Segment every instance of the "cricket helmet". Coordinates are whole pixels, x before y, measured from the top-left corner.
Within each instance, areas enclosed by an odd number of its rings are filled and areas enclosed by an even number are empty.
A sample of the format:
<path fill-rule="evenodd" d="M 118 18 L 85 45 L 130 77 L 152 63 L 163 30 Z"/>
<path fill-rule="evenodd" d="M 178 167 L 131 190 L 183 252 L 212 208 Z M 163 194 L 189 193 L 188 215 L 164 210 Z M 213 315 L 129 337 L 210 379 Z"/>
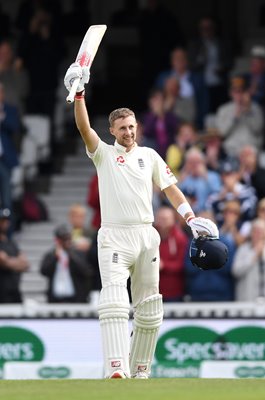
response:
<path fill-rule="evenodd" d="M 200 236 L 196 239 L 193 239 L 190 245 L 189 253 L 192 264 L 203 270 L 220 269 L 226 262 L 228 258 L 228 248 L 223 242 L 218 239 L 207 236 Z"/>

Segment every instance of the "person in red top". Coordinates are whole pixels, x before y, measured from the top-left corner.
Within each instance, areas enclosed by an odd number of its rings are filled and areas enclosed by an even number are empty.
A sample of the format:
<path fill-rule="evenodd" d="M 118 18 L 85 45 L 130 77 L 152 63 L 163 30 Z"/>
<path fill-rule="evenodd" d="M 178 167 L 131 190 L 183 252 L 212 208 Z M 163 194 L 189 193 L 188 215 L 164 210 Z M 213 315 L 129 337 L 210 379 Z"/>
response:
<path fill-rule="evenodd" d="M 167 302 L 172 301 L 181 301 L 184 294 L 184 261 L 188 245 L 188 239 L 186 235 L 176 223 L 176 215 L 174 209 L 164 206 L 159 208 L 155 216 L 155 226 L 161 236 L 160 253 L 160 292 L 163 296 L 163 300 Z"/>
<path fill-rule="evenodd" d="M 91 222 L 91 228 L 95 230 L 97 232 L 100 227 L 101 223 L 100 207 L 99 196 L 98 183 L 98 179 L 97 174 L 94 174 L 91 179 L 89 183 L 88 189 L 87 200 L 87 205 L 92 208 L 93 212 Z"/>

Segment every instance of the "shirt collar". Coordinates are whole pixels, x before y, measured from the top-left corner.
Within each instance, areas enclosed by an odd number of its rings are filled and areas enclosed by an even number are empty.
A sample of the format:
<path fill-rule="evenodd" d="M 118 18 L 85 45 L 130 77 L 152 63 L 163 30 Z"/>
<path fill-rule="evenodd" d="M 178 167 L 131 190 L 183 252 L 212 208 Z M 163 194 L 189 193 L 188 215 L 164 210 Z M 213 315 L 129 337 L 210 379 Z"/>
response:
<path fill-rule="evenodd" d="M 126 152 L 126 148 L 126 147 L 123 146 L 118 143 L 117 140 L 115 140 L 114 145 L 115 146 L 117 150 L 124 152 L 125 152 L 128 154 L 130 153 L 138 146 L 136 142 L 134 144 L 133 148 L 128 152 Z"/>

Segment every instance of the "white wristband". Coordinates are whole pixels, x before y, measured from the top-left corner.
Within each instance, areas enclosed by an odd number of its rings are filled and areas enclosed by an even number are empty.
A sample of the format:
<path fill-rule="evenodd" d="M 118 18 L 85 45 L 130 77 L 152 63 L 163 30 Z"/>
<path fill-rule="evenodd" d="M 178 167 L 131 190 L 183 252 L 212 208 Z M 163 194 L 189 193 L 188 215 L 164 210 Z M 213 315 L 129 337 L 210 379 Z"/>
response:
<path fill-rule="evenodd" d="M 184 218 L 187 213 L 192 213 L 194 215 L 193 211 L 191 207 L 188 202 L 183 202 L 185 203 L 180 204 L 178 208 L 177 207 L 177 212 Z"/>

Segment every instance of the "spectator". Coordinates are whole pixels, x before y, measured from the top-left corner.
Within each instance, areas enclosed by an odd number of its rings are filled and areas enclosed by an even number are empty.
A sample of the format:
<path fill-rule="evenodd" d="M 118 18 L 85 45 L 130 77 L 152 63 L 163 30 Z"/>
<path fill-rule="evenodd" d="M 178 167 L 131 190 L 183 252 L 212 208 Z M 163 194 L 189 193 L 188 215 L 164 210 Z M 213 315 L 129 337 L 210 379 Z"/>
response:
<path fill-rule="evenodd" d="M 198 144 L 200 144 L 202 150 L 205 155 L 207 168 L 213 171 L 219 172 L 220 163 L 226 158 L 226 154 L 223 148 L 222 144 L 222 140 L 220 135 L 218 131 L 214 128 L 207 128 L 205 133 L 201 134 L 198 139 Z"/>
<path fill-rule="evenodd" d="M 15 56 L 13 48 L 9 40 L 5 40 L 0 43 L 0 80 L 3 84 L 5 88 L 6 98 L 7 103 L 17 107 L 19 111 L 21 116 L 22 116 L 25 111 L 25 102 L 28 94 L 29 88 L 29 78 L 27 73 L 25 69 L 21 68 L 17 69 L 15 61 Z"/>
<path fill-rule="evenodd" d="M 188 239 L 181 229 L 176 224 L 176 214 L 173 208 L 163 206 L 155 213 L 155 226 L 159 233 L 161 238 L 160 249 L 160 292 L 163 296 L 163 301 L 181 301 L 184 294 L 184 260 L 187 249 Z"/>
<path fill-rule="evenodd" d="M 26 256 L 21 252 L 16 244 L 13 240 L 8 237 L 8 233 L 10 225 L 10 218 L 11 214 L 9 209 L 5 208 L 6 209 L 0 209 L 0 303 L 21 303 L 22 299 L 19 285 L 21 273 L 25 272 L 29 266 Z"/>
<path fill-rule="evenodd" d="M 235 293 L 236 293 L 236 301 L 254 301 L 259 297 L 265 297 L 265 221 L 260 219 L 255 219 L 252 224 L 250 236 L 250 239 L 239 247 L 236 252 L 233 264 L 232 271 L 236 281 Z"/>
<path fill-rule="evenodd" d="M 222 182 L 222 187 L 220 191 L 212 194 L 208 199 L 207 203 L 207 207 L 212 210 L 215 216 L 217 222 L 220 226 L 223 222 L 223 212 L 225 204 L 228 200 L 239 200 L 241 207 L 241 218 L 242 222 L 252 220 L 255 215 L 257 200 L 255 189 L 251 186 L 242 184 L 240 181 L 239 166 L 237 159 L 228 159 L 221 164 L 220 170 Z"/>
<path fill-rule="evenodd" d="M 237 156 L 240 149 L 245 145 L 253 145 L 258 150 L 262 147 L 263 135 L 262 131 L 264 126 L 264 120 L 261 107 L 256 103 L 251 100 L 244 78 L 240 77 L 232 77 L 230 85 L 230 91 L 231 101 L 220 106 L 217 111 L 216 118 L 216 126 L 220 133 L 223 139 L 223 145 L 226 152 L 229 156 Z"/>
<path fill-rule="evenodd" d="M 246 80 L 249 87 L 249 92 L 252 100 L 260 104 L 265 112 L 265 103 L 265 46 L 256 45 L 252 47 L 250 55 L 251 59 L 250 60 L 250 66 L 249 71 L 244 74 Z"/>
<path fill-rule="evenodd" d="M 86 220 L 86 214 L 87 216 L 86 208 L 80 204 L 74 204 L 70 207 L 68 216 L 72 235 L 72 243 L 76 249 L 85 253 L 89 250 L 91 244 L 91 240 L 90 235 L 86 226 L 87 221 Z"/>
<path fill-rule="evenodd" d="M 242 229 L 241 212 L 241 203 L 237 200 L 229 200 L 224 204 L 223 215 L 223 221 L 219 229 L 222 237 L 226 237 L 226 240 L 231 242 L 231 245 L 236 249 L 238 245 L 242 244 L 246 240 L 248 236 L 248 231 Z M 231 258 L 231 253 L 229 255 Z"/>
<path fill-rule="evenodd" d="M 164 70 L 168 63 L 168 55 L 175 46 L 183 45 L 184 39 L 177 20 L 173 15 L 160 0 L 148 0 L 146 3 L 146 7 L 141 11 L 140 16 L 139 32 L 140 54 L 142 69 L 142 73 L 141 86 L 143 86 L 144 93 L 148 92 L 153 85 L 154 80 L 159 71 Z"/>
<path fill-rule="evenodd" d="M 212 113 L 216 112 L 216 109 L 227 100 L 227 74 L 230 70 L 232 66 L 232 58 L 230 42 L 223 40 L 218 33 L 216 21 L 210 17 L 204 17 L 199 20 L 198 29 L 198 36 L 189 43 L 189 57 L 191 70 L 199 72 L 202 74 L 208 93 L 208 100 L 209 104 L 208 113 Z"/>
<path fill-rule="evenodd" d="M 179 127 L 174 137 L 176 141 L 170 145 L 167 150 L 166 155 L 166 161 L 172 172 L 175 176 L 179 176 L 179 172 L 183 165 L 185 154 L 188 149 L 195 145 L 197 138 L 197 134 L 196 129 L 194 125 L 190 123 L 184 122 Z"/>
<path fill-rule="evenodd" d="M 254 146 L 249 145 L 245 145 L 239 150 L 240 174 L 241 182 L 247 185 L 249 185 L 255 188 L 258 199 L 265 197 L 265 187 L 264 183 L 265 169 L 259 165 L 259 161 L 258 158 L 259 154 L 257 150 Z"/>
<path fill-rule="evenodd" d="M 173 76 L 166 79 L 163 89 L 165 100 L 165 109 L 172 112 L 183 122 L 195 123 L 196 113 L 196 106 L 195 102 L 194 97 L 182 97 L 180 94 L 180 82 Z"/>
<path fill-rule="evenodd" d="M 6 103 L 5 98 L 5 92 L 3 84 L 0 81 L 0 134 L 1 132 L 0 141 L 0 197 L 1 207 L 4 208 L 12 209 L 12 200 L 11 177 L 12 169 L 19 165 L 19 161 L 15 141 L 15 136 L 19 134 L 21 126 L 17 108 Z"/>
<path fill-rule="evenodd" d="M 82 303 L 87 302 L 91 286 L 91 278 L 92 274 L 90 264 L 89 266 L 83 254 L 75 249 L 72 243 L 70 229 L 64 225 L 59 225 L 54 232 L 55 240 L 55 246 L 44 255 L 41 262 L 40 273 L 48 278 L 48 291 L 47 295 L 49 303 Z"/>
<path fill-rule="evenodd" d="M 204 118 L 208 112 L 208 96 L 206 87 L 201 74 L 196 72 L 192 72 L 189 68 L 188 64 L 187 51 L 183 48 L 177 47 L 170 53 L 170 69 L 160 72 L 156 79 L 155 86 L 162 91 L 165 86 L 166 80 L 171 77 L 175 77 L 179 83 L 179 96 L 187 101 L 195 102 L 196 112 L 197 112 L 196 119 L 196 124 L 199 129 L 203 129 L 203 124 Z"/>
<path fill-rule="evenodd" d="M 57 22 L 54 24 L 54 16 L 46 7 L 41 7 L 34 10 L 30 17 L 28 28 L 22 31 L 18 46 L 16 65 L 27 69 L 29 76 L 30 93 L 27 99 L 27 113 L 46 115 L 50 117 L 52 122 L 54 117 L 54 110 L 56 99 L 56 91 L 58 86 L 59 76 L 59 71 L 60 63 L 64 55 L 64 41 L 60 34 L 60 30 L 55 29 Z"/>
<path fill-rule="evenodd" d="M 206 160 L 204 155 L 201 150 L 193 147 L 186 152 L 184 165 L 179 176 L 179 188 L 185 193 L 192 193 L 196 199 L 193 205 L 193 208 L 197 213 L 206 209 L 206 202 L 209 196 L 220 191 L 221 187 L 221 182 L 219 174 L 217 172 L 208 170 L 206 164 Z"/>
<path fill-rule="evenodd" d="M 87 197 L 87 204 L 92 210 L 91 227 L 96 233 L 100 227 L 101 223 L 100 204 L 99 200 L 98 179 L 96 172 L 92 177 L 89 183 Z"/>
<path fill-rule="evenodd" d="M 174 136 L 176 131 L 178 127 L 179 121 L 177 117 L 170 111 L 165 111 L 164 102 L 164 97 L 162 91 L 154 90 L 150 95 L 148 100 L 149 110 L 144 114 L 142 119 L 143 129 L 143 144 L 154 149 L 164 158 L 168 147 L 173 141 Z"/>

